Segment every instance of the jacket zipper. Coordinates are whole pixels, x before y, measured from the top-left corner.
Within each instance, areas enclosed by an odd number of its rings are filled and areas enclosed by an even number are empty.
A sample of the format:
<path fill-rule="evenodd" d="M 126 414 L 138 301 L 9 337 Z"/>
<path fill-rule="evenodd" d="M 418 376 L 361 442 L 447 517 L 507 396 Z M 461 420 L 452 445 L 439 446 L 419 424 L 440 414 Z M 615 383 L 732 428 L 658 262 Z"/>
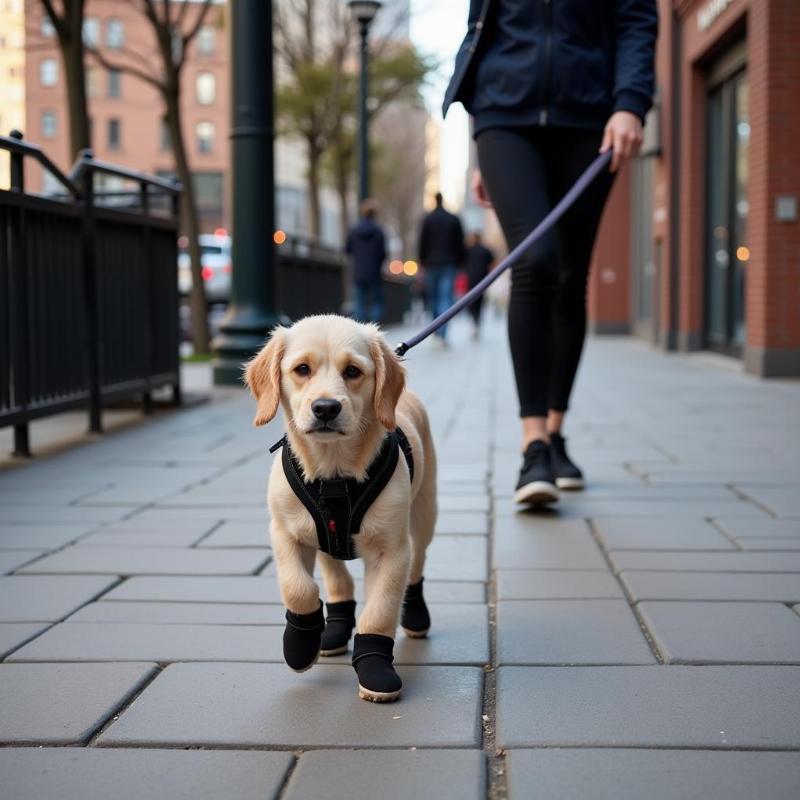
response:
<path fill-rule="evenodd" d="M 543 126 L 547 125 L 548 117 L 549 81 L 551 69 L 552 51 L 552 0 L 543 0 L 544 8 L 545 35 L 544 48 L 544 62 L 542 96 L 542 107 L 539 114 L 539 124 Z"/>

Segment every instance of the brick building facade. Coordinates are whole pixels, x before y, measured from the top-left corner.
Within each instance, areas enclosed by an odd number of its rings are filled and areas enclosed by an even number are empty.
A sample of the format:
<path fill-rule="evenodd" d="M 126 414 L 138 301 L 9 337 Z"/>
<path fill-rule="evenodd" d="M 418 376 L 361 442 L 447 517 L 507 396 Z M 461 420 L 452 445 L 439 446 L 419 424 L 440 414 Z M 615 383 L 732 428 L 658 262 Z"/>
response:
<path fill-rule="evenodd" d="M 182 121 L 187 150 L 194 177 L 202 228 L 209 231 L 225 222 L 225 173 L 228 161 L 228 38 L 223 26 L 222 6 L 211 8 L 202 30 L 192 43 L 184 70 L 182 98 Z M 169 141 L 162 122 L 163 103 L 156 89 L 134 75 L 105 69 L 87 57 L 87 90 L 93 149 L 97 158 L 157 173 L 173 174 L 173 159 Z M 55 36 L 40 2 L 26 1 L 26 138 L 40 145 L 61 169 L 68 169 L 72 162 L 70 158 L 65 79 Z M 158 55 L 152 30 L 135 4 L 117 0 L 95 0 L 87 5 L 83 37 L 115 63 L 128 64 L 145 73 L 159 75 Z M 33 190 L 49 190 L 46 173 L 32 168 L 30 179 Z"/>
<path fill-rule="evenodd" d="M 658 101 L 647 123 L 644 153 L 617 182 L 604 219 L 595 254 L 590 292 L 590 313 L 596 332 L 632 331 L 667 349 L 711 349 L 741 358 L 746 371 L 763 376 L 800 376 L 800 229 L 798 199 L 800 192 L 800 104 L 797 100 L 800 83 L 800 4 L 792 0 L 659 0 L 661 28 L 657 58 Z"/>

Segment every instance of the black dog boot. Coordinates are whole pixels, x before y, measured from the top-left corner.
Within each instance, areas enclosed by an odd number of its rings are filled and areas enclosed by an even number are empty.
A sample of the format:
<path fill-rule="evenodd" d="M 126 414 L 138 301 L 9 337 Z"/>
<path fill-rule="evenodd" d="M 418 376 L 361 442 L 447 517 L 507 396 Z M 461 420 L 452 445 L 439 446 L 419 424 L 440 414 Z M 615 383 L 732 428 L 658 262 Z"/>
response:
<path fill-rule="evenodd" d="M 327 614 L 324 632 L 322 636 L 321 655 L 325 657 L 338 655 L 346 652 L 355 624 L 355 611 L 356 603 L 354 599 L 335 603 L 326 603 Z"/>
<path fill-rule="evenodd" d="M 295 614 L 287 609 L 286 616 L 287 623 L 284 631 L 283 642 L 283 649 L 285 661 L 290 668 L 297 672 L 304 672 L 315 664 L 320 654 L 322 636 L 325 624 L 321 601 L 318 610 L 309 614 Z"/>
<path fill-rule="evenodd" d="M 401 626 L 408 637 L 413 638 L 423 638 L 428 634 L 431 624 L 430 616 L 423 595 L 423 585 L 424 577 L 416 584 L 406 586 L 401 618 Z"/>
<path fill-rule="evenodd" d="M 358 677 L 360 698 L 374 702 L 392 702 L 400 696 L 402 681 L 392 665 L 394 639 L 380 634 L 355 634 L 354 641 L 352 663 Z"/>

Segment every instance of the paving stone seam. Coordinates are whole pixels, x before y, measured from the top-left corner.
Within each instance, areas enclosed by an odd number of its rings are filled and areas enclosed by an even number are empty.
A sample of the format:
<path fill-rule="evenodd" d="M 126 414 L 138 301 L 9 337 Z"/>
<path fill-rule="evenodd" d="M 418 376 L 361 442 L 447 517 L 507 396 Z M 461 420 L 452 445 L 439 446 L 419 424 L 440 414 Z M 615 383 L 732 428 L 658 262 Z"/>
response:
<path fill-rule="evenodd" d="M 730 541 L 739 552 L 744 552 L 745 550 L 733 535 L 729 534 L 724 528 L 723 526 L 717 523 L 716 519 L 712 518 L 706 518 L 706 520 L 711 526 L 722 534 L 726 539 Z"/>
<path fill-rule="evenodd" d="M 763 511 L 772 519 L 777 519 L 779 515 L 772 509 L 748 494 L 737 486 L 731 483 L 729 487 L 733 494 L 743 501 L 750 504 Z"/>
<path fill-rule="evenodd" d="M 496 444 L 490 436 L 488 448 L 488 459 L 486 483 L 489 494 L 489 510 L 487 544 L 488 548 L 487 555 L 488 576 L 487 597 L 490 653 L 490 664 L 484 675 L 484 690 L 482 714 L 483 748 L 486 755 L 486 797 L 490 800 L 505 800 L 508 796 L 507 773 L 505 758 L 505 752 L 498 751 L 496 745 L 497 713 L 497 679 L 498 659 L 497 624 L 498 582 L 494 559 L 496 532 L 496 517 L 494 511 L 495 499 L 491 490 L 494 480 L 494 461 Z M 494 392 L 489 399 L 488 417 L 490 426 L 497 425 L 497 411 Z"/>
<path fill-rule="evenodd" d="M 224 743 L 206 743 L 202 744 L 175 742 L 128 742 L 96 741 L 96 735 L 90 745 L 98 749 L 179 750 L 211 750 L 273 752 L 289 752 L 299 754 L 306 752 L 332 750 L 346 752 L 358 750 L 367 752 L 379 750 L 400 752 L 409 751 L 445 751 L 452 750 L 485 753 L 483 749 L 470 744 L 449 743 L 441 745 L 428 744 L 416 745 L 379 744 L 369 745 L 344 744 L 340 745 L 330 743 L 303 745 L 300 751 L 297 744 L 243 744 L 238 742 Z M 62 747 L 65 745 L 54 745 L 33 743 L 29 745 L 4 745 L 0 742 L 0 746 Z M 110 727 L 110 723 L 104 727 Z"/>
<path fill-rule="evenodd" d="M 85 746 L 92 747 L 107 729 L 116 722 L 119 718 L 132 704 L 155 680 L 164 670 L 164 665 L 153 662 L 154 668 L 151 673 L 129 692 L 111 712 L 108 717 L 99 724 L 85 742 Z"/>
<path fill-rule="evenodd" d="M 202 542 L 218 530 L 225 524 L 223 520 L 217 520 L 208 531 L 204 533 L 191 545 L 190 545 L 189 549 L 193 549 L 198 548 L 201 542 Z"/>
<path fill-rule="evenodd" d="M 628 604 L 646 641 L 658 664 L 662 665 L 666 663 L 666 659 L 659 649 L 655 639 L 651 634 L 632 597 L 625 584 L 621 579 L 620 575 L 615 569 L 612 561 L 592 518 L 587 518 L 586 522 L 590 532 L 612 574 L 619 585 Z"/>
<path fill-rule="evenodd" d="M 300 758 L 302 755 L 303 751 L 294 750 L 296 751 L 292 751 L 294 756 L 284 774 L 281 782 L 274 796 L 275 800 L 280 800 L 286 796 L 291 778 L 298 766 Z"/>
<path fill-rule="evenodd" d="M 89 599 L 84 603 L 78 607 L 73 609 L 66 615 L 61 618 L 51 622 L 39 632 L 25 641 L 17 645 L 10 651 L 6 653 L 0 663 L 7 663 L 7 659 L 20 649 L 41 636 L 57 625 L 63 623 L 73 614 L 98 600 L 108 592 L 119 586 L 125 579 L 116 575 L 117 581 Z M 21 575 L 19 577 L 24 579 L 27 576 Z"/>
<path fill-rule="evenodd" d="M 11 663 L 6 660 L 13 655 L 17 651 L 48 631 L 56 625 L 61 623 L 64 620 L 58 620 L 60 621 L 49 623 L 40 623 L 46 625 L 43 629 L 16 645 L 10 650 L 6 652 L 2 659 L 0 659 L 0 663 Z M 41 624 L 39 623 L 31 623 L 34 624 Z"/>

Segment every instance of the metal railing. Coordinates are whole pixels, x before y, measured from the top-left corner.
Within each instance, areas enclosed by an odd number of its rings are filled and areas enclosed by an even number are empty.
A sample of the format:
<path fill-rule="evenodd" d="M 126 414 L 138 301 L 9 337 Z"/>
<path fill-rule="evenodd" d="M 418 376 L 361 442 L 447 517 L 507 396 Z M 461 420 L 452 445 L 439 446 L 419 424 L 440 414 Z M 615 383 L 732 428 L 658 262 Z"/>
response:
<path fill-rule="evenodd" d="M 102 432 L 102 407 L 114 399 L 140 397 L 146 413 L 152 409 L 152 390 L 169 385 L 174 402 L 180 402 L 178 338 L 178 295 L 176 273 L 179 184 L 96 160 L 84 150 L 68 176 L 59 170 L 37 145 L 23 141 L 21 133 L 13 132 L 10 137 L 0 137 L 0 149 L 10 153 L 10 189 L 0 191 L 0 427 L 14 425 L 14 454 L 30 456 L 29 421 L 75 408 L 87 408 L 91 432 Z M 94 186 L 97 173 L 135 182 L 138 203 L 123 208 L 103 207 Z M 67 190 L 58 197 L 37 195 L 25 191 L 25 158 L 35 160 Z"/>

